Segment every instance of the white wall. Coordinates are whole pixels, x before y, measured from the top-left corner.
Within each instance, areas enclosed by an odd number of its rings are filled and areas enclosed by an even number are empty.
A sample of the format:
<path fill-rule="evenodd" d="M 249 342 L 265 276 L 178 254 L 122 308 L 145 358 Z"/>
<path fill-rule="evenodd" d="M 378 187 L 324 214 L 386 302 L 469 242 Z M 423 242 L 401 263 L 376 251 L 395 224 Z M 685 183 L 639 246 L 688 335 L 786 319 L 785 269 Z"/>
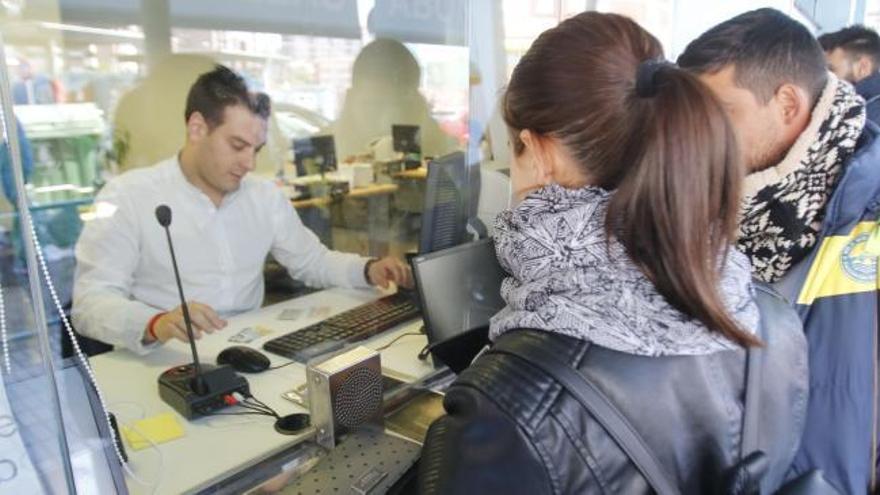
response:
<path fill-rule="evenodd" d="M 672 34 L 671 44 L 666 47 L 667 55 L 672 61 L 682 52 L 689 42 L 716 24 L 747 11 L 765 7 L 775 8 L 801 21 L 814 31 L 814 26 L 795 8 L 792 0 L 741 0 L 733 1 L 677 0 L 674 3 Z"/>

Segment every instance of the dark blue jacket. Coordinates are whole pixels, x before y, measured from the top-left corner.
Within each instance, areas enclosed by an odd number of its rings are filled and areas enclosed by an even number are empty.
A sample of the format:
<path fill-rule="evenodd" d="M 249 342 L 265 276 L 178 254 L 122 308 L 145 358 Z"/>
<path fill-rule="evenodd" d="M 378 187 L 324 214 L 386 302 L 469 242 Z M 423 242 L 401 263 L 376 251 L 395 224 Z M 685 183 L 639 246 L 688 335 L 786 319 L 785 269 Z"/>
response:
<path fill-rule="evenodd" d="M 874 380 L 877 375 L 877 312 L 878 290 L 877 256 L 865 251 L 868 239 L 877 228 L 880 203 L 880 128 L 868 121 L 853 157 L 848 161 L 828 205 L 822 234 L 811 255 L 792 270 L 777 285 L 778 291 L 790 297 L 803 321 L 809 347 L 810 391 L 805 432 L 794 466 L 797 473 L 820 467 L 842 493 L 863 494 L 867 492 L 874 466 L 874 425 L 877 402 Z"/>
<path fill-rule="evenodd" d="M 866 101 L 867 119 L 880 126 L 880 72 L 875 72 L 874 74 L 855 84 L 854 86 L 858 94 L 863 97 Z"/>

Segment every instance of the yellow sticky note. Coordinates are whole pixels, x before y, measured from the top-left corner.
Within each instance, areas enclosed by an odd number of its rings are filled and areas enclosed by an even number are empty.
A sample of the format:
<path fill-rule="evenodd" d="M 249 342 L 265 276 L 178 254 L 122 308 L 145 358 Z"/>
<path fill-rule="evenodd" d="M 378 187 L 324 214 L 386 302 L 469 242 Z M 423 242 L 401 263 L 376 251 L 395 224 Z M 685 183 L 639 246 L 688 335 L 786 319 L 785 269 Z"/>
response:
<path fill-rule="evenodd" d="M 122 434 L 129 446 L 134 450 L 140 450 L 150 446 L 150 441 L 156 444 L 167 442 L 184 436 L 184 429 L 173 413 L 168 412 L 134 422 L 131 426 L 122 426 Z"/>

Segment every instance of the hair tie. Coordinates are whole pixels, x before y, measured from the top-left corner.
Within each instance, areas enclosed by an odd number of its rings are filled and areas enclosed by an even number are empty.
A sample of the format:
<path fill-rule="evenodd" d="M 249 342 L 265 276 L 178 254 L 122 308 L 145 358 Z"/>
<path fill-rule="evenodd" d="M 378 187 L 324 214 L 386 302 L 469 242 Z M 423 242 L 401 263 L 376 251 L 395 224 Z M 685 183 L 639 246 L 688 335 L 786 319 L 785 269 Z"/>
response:
<path fill-rule="evenodd" d="M 676 66 L 672 63 L 662 59 L 650 59 L 640 63 L 637 70 L 636 79 L 636 86 L 635 88 L 637 96 L 644 98 L 649 98 L 655 96 L 658 90 L 657 75 L 661 69 Z"/>

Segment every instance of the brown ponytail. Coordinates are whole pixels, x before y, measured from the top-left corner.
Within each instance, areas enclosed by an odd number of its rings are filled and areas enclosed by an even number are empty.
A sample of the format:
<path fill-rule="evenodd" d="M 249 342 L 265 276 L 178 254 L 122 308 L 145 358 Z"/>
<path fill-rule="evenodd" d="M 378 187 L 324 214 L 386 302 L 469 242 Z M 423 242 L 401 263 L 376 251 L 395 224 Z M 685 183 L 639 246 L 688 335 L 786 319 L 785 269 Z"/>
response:
<path fill-rule="evenodd" d="M 659 41 L 631 20 L 618 15 L 587 12 L 568 19 L 539 37 L 515 69 L 503 101 L 504 119 L 510 128 L 515 153 L 522 153 L 523 145 L 516 136 L 522 128 L 560 139 L 596 186 L 614 191 L 605 224 L 610 237 L 617 237 L 629 255 L 671 305 L 742 345 L 760 344 L 754 336 L 742 330 L 726 310 L 718 290 L 720 270 L 735 231 L 742 173 L 735 137 L 718 100 L 694 76 L 669 64 L 655 69 L 651 92 L 636 91 L 636 75 L 642 62 L 663 58 Z"/>

